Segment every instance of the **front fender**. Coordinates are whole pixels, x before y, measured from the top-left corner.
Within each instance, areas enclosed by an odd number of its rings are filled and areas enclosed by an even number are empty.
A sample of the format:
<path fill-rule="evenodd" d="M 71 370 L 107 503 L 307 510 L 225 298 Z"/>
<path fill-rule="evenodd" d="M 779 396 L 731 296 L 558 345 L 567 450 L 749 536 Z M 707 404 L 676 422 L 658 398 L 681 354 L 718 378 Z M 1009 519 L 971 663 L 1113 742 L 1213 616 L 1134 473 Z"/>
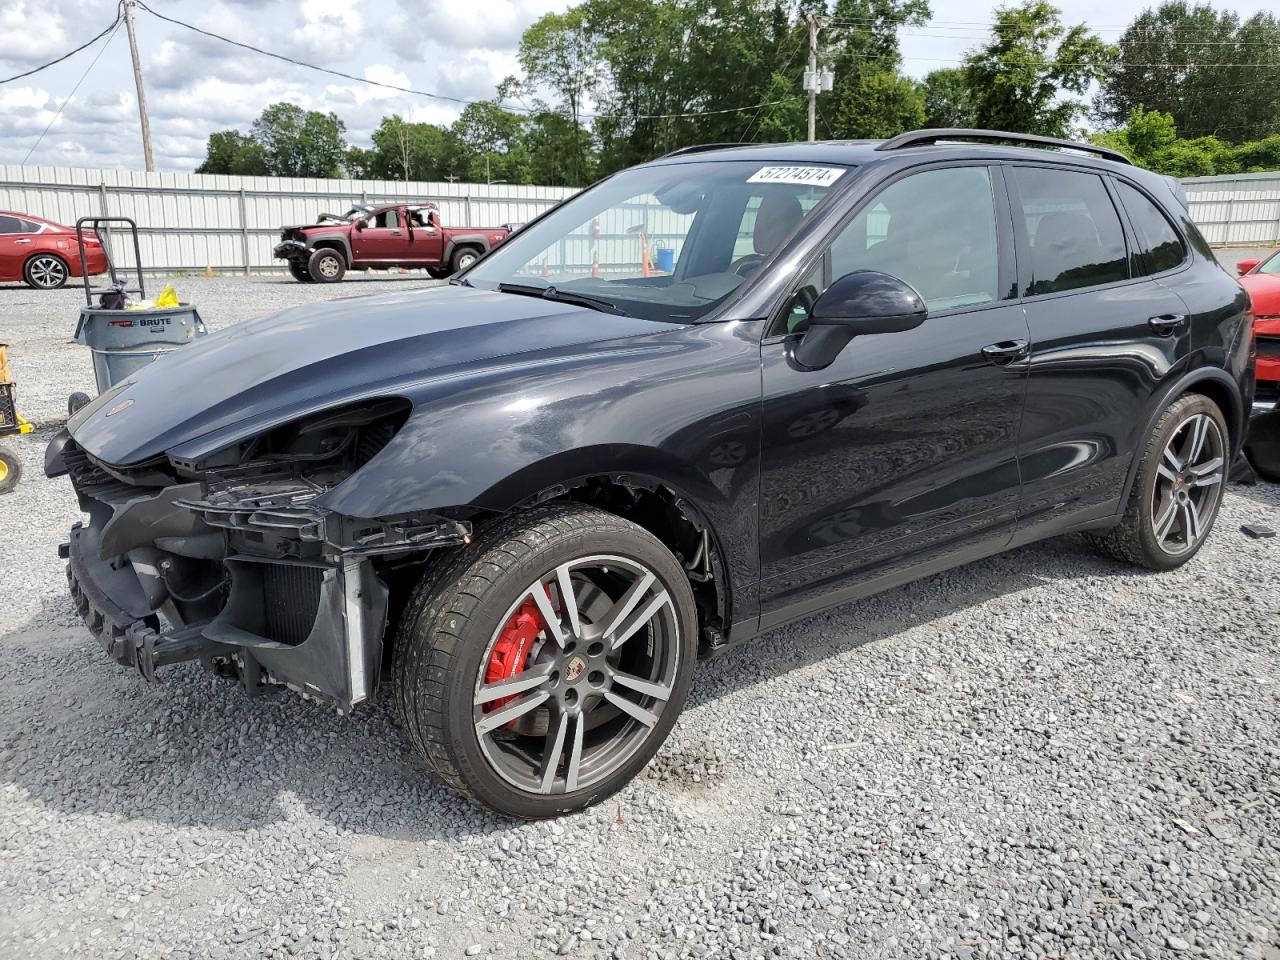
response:
<path fill-rule="evenodd" d="M 758 562 L 756 544 L 760 419 L 759 322 L 675 326 L 655 325 L 655 333 L 623 347 L 507 372 L 497 370 L 413 400 L 415 409 L 391 443 L 358 472 L 318 500 L 317 505 L 348 516 L 367 518 L 462 510 L 503 512 L 560 486 L 570 487 L 588 477 L 635 477 L 639 486 L 661 483 L 689 501 L 706 519 L 727 557 L 735 587 L 754 591 Z"/>

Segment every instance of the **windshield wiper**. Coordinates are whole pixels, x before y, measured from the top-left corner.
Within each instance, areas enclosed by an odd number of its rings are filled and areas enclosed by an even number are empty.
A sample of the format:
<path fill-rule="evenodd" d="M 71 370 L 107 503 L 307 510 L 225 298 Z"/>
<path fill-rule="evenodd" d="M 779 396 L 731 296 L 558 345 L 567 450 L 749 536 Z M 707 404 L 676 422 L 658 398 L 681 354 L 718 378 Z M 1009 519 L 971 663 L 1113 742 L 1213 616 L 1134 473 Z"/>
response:
<path fill-rule="evenodd" d="M 532 296 L 580 306 L 620 316 L 629 316 L 631 315 L 609 300 L 578 292 L 561 290 L 552 285 L 541 287 L 532 285 L 508 283 L 499 283 L 497 289 L 501 292 L 527 296 Z"/>

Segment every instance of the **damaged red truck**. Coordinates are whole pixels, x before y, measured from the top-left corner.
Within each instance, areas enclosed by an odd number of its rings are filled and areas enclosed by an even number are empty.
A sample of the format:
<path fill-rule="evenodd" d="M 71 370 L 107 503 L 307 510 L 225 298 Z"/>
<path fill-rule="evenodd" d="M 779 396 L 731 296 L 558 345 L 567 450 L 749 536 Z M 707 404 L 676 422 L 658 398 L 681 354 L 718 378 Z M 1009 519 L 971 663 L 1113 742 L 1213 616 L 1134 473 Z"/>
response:
<path fill-rule="evenodd" d="M 466 268 L 510 235 L 511 225 L 482 228 L 452 228 L 444 226 L 437 206 L 431 202 L 386 204 L 374 206 L 357 205 L 345 214 L 321 214 L 316 224 L 284 227 L 273 253 L 275 258 L 286 260 L 291 275 L 301 282 L 339 282 L 348 270 L 403 268 L 425 268 L 433 277 L 444 277 Z"/>

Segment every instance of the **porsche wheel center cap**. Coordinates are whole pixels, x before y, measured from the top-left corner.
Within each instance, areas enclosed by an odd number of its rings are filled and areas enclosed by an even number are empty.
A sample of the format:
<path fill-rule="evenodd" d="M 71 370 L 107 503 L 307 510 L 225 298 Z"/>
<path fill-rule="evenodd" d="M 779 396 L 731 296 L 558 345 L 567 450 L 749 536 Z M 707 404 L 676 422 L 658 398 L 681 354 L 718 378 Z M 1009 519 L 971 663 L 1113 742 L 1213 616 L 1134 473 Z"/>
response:
<path fill-rule="evenodd" d="M 582 675 L 586 668 L 586 662 L 579 656 L 574 656 L 569 662 L 565 669 L 565 677 L 566 681 L 571 683 L 575 681 Z"/>

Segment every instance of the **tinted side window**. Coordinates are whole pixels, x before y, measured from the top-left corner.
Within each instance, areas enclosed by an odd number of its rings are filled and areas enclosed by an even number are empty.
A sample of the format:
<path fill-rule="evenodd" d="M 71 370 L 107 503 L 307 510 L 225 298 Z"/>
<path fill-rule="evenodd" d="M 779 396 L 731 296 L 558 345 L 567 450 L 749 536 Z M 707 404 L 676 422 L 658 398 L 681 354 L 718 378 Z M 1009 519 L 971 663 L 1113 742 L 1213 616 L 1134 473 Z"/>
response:
<path fill-rule="evenodd" d="M 15 234 L 26 232 L 21 221 L 14 217 L 0 216 L 0 235 Z"/>
<path fill-rule="evenodd" d="M 1127 279 L 1129 275 L 1124 235 L 1118 215 L 1101 178 L 1096 175 L 1064 170 L 1018 167 L 1013 170 L 1031 251 L 1032 280 L 1027 290 L 1028 296 L 1105 284 Z"/>
<path fill-rule="evenodd" d="M 830 248 L 832 279 L 857 270 L 877 270 L 905 280 L 919 292 L 932 312 L 990 304 L 998 299 L 998 248 L 994 202 L 989 170 L 984 165 L 924 171 L 890 184 L 843 229 Z"/>
<path fill-rule="evenodd" d="M 1131 220 L 1143 261 L 1144 273 L 1158 273 L 1179 266 L 1185 257 L 1185 250 L 1181 238 L 1166 217 L 1148 197 L 1135 188 L 1121 181 L 1116 181 L 1122 202 Z"/>

